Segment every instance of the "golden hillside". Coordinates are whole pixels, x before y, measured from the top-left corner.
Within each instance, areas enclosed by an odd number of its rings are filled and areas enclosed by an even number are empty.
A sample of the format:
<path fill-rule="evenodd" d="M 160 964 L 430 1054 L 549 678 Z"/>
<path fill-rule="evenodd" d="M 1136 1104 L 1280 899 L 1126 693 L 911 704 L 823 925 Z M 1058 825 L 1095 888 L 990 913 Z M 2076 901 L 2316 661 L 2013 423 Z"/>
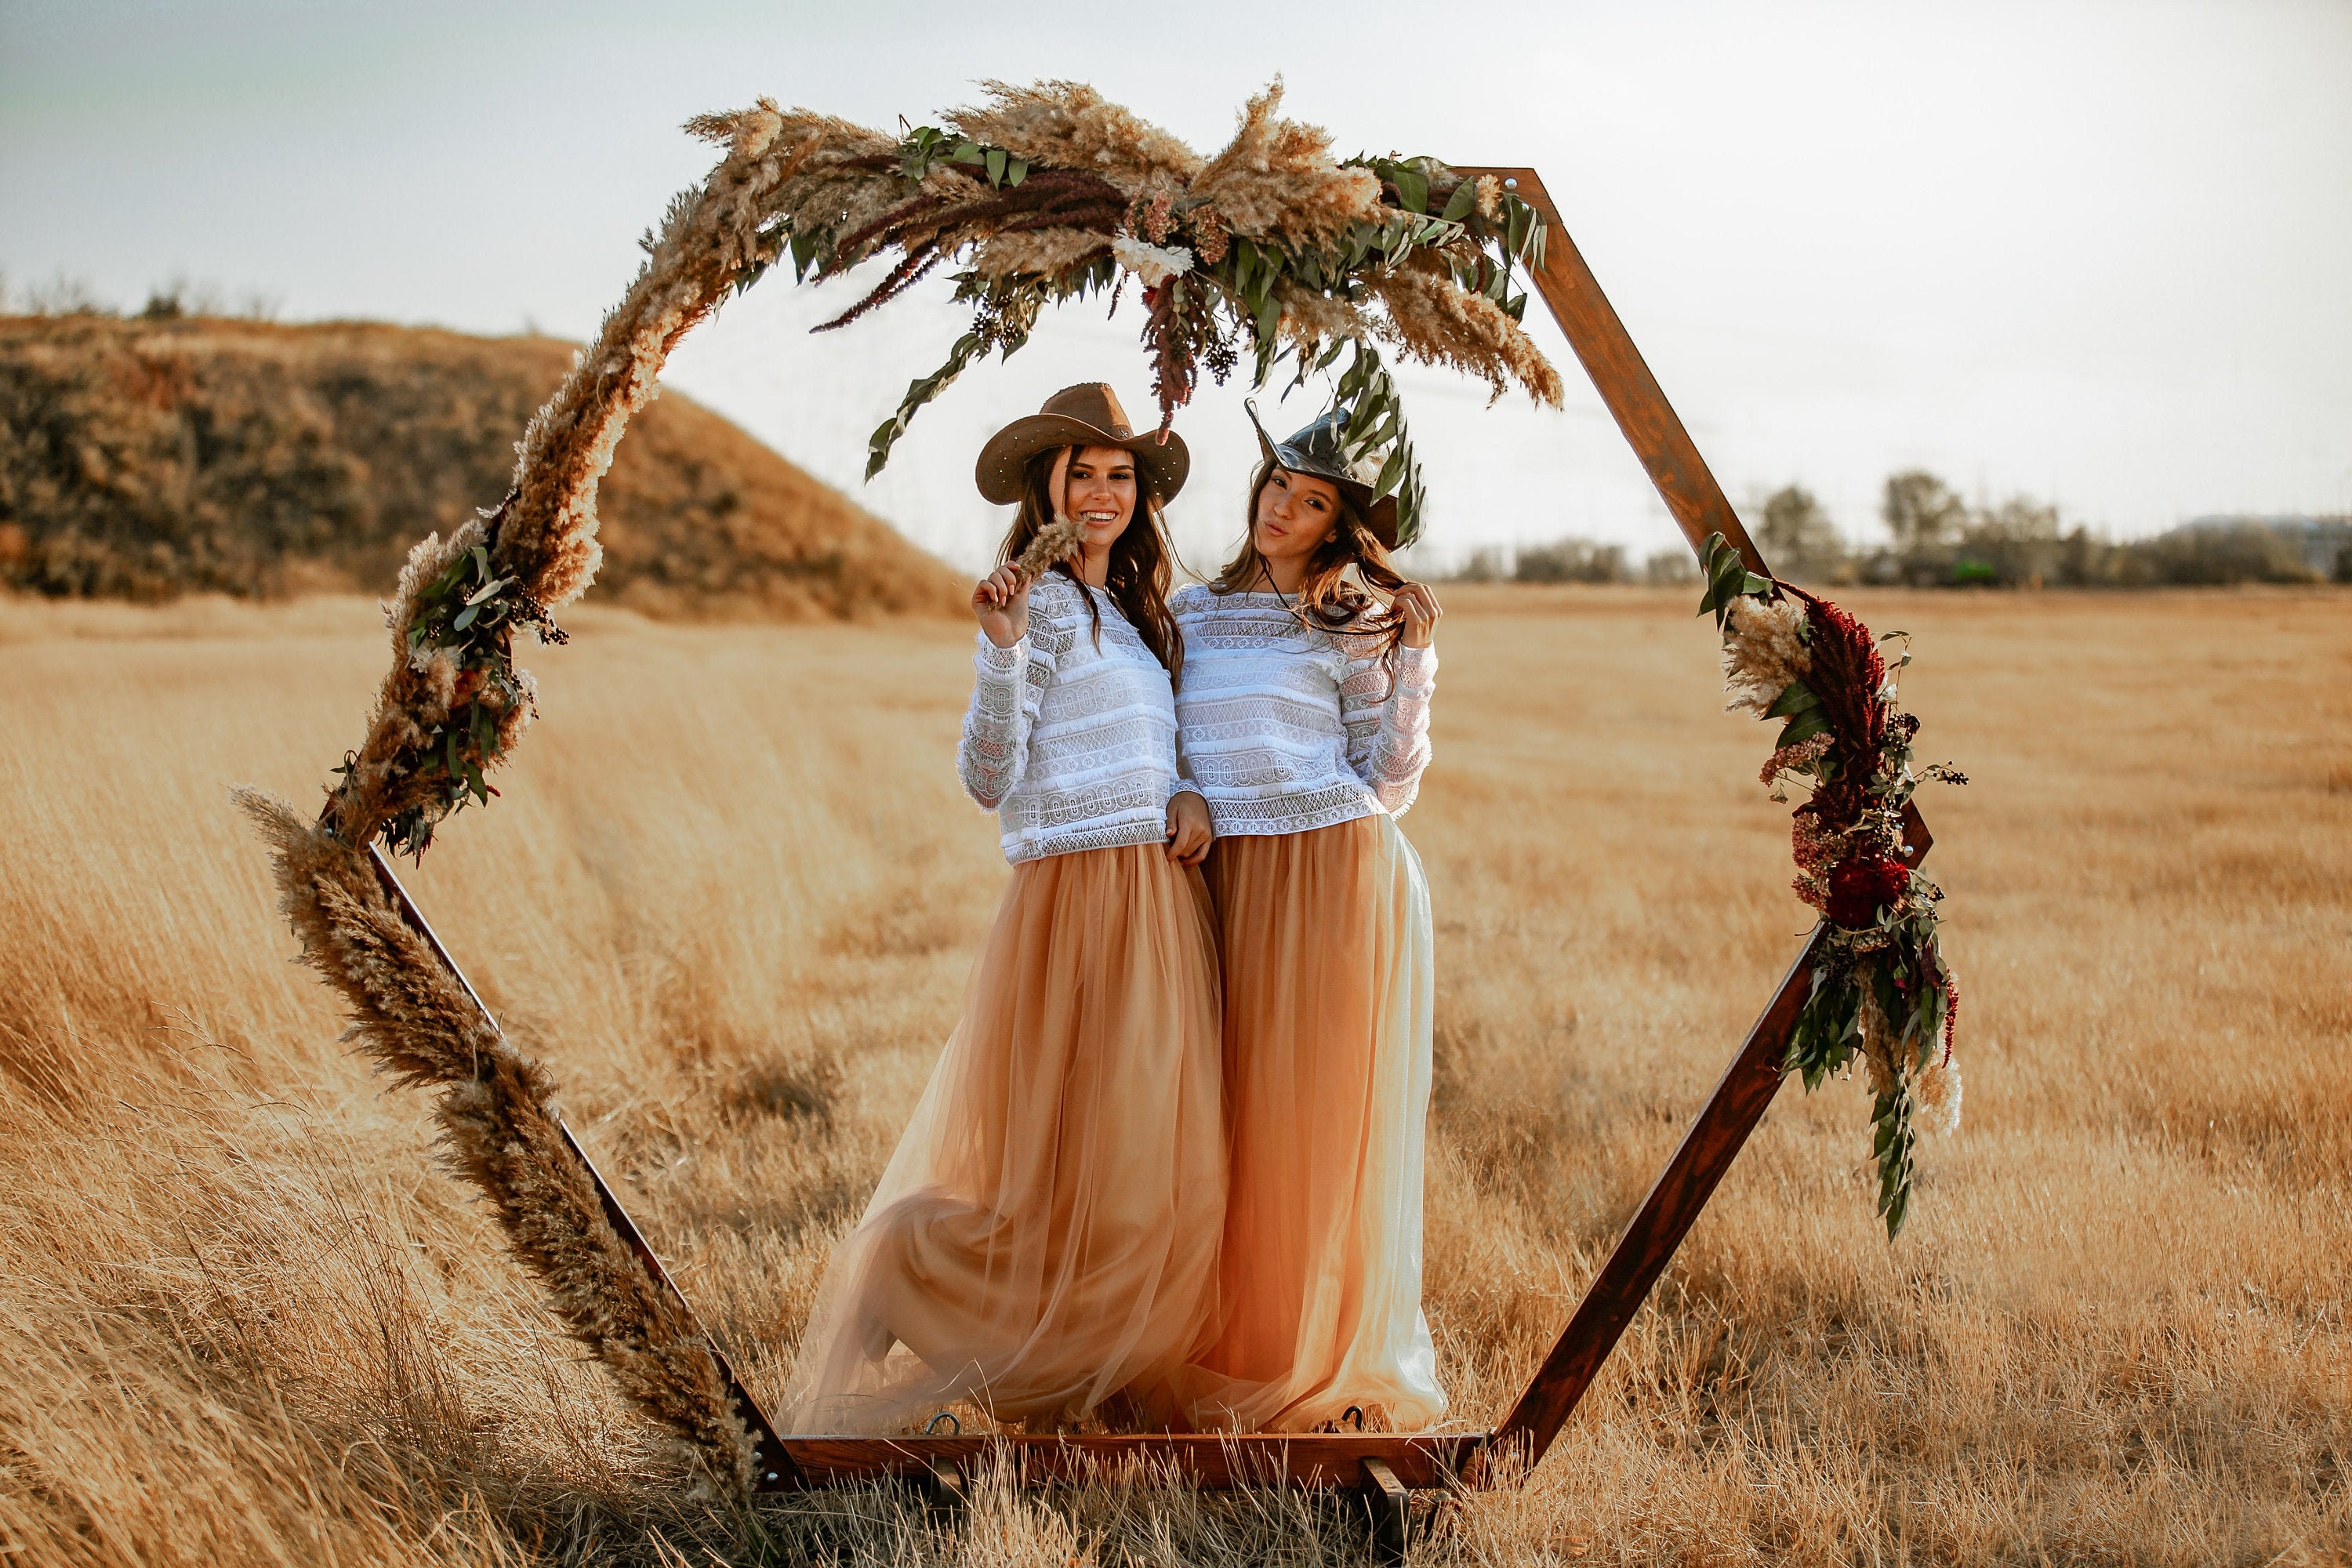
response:
<path fill-rule="evenodd" d="M 486 339 L 436 330 L 349 322 L 291 326 L 216 319 L 153 321 L 84 316 L 0 319 L 0 582 L 47 595 L 161 599 L 196 590 L 261 597 L 319 588 L 385 591 L 411 543 L 499 500 L 509 482 L 514 440 L 571 363 L 572 345 L 547 338 Z M 671 391 L 634 421 L 600 493 L 606 561 L 594 595 L 654 615 L 795 617 L 952 610 L 961 598 L 953 574 L 866 511 L 716 415 Z"/>

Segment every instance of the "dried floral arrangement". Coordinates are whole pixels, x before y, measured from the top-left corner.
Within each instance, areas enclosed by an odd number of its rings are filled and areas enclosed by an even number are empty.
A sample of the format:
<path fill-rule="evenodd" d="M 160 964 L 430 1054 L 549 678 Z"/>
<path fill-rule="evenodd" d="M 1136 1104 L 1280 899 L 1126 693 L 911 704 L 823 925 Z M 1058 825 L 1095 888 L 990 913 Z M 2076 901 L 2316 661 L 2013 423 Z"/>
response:
<path fill-rule="evenodd" d="M 1805 780 L 1811 793 L 1794 813 L 1791 835 L 1798 895 L 1824 917 L 1825 928 L 1813 951 L 1812 987 L 1791 1033 L 1786 1065 L 1801 1072 L 1809 1091 L 1862 1058 L 1874 1095 L 1872 1152 L 1878 1167 L 1877 1209 L 1892 1239 L 1908 1215 L 1917 1121 L 1948 1132 L 1958 1128 L 1963 1087 L 1952 1047 L 1958 990 L 1938 942 L 1939 889 L 1906 862 L 1905 809 L 1922 781 L 1966 784 L 1965 774 L 1945 763 L 1915 764 L 1912 745 L 1919 721 L 1895 705 L 1895 673 L 1909 662 L 1907 646 L 1890 668 L 1879 648 L 1905 634 L 1879 637 L 1836 605 L 1750 571 L 1719 532 L 1707 541 L 1701 615 L 1715 614 L 1722 636 L 1727 708 L 1783 726 L 1759 777 L 1783 801 L 1789 779 Z"/>
<path fill-rule="evenodd" d="M 1495 177 L 1465 178 L 1431 157 L 1333 157 L 1324 132 L 1278 118 L 1279 81 L 1247 104 L 1233 142 L 1208 160 L 1079 83 L 986 84 L 989 100 L 896 138 L 803 110 L 786 117 L 780 136 L 794 148 L 795 169 L 772 195 L 746 288 L 772 263 L 786 263 L 795 279 L 832 278 L 876 258 L 897 258 L 879 283 L 820 331 L 849 325 L 945 263 L 957 266 L 955 298 L 975 308 L 971 326 L 870 438 L 868 477 L 880 470 L 916 413 L 985 353 L 1011 354 L 1026 342 L 1044 306 L 1139 286 L 1162 429 L 1206 374 L 1223 383 L 1247 352 L 1255 387 L 1287 359 L 1296 382 L 1350 353 L 1337 384 L 1352 460 L 1378 459 L 1378 493 L 1398 495 L 1400 542 L 1411 542 L 1421 528 L 1423 491 L 1396 389 L 1379 346 L 1484 379 L 1497 397 L 1513 383 L 1553 407 L 1562 401 L 1561 379 L 1521 328 L 1528 295 L 1513 289 L 1515 268 L 1541 264 L 1542 220 Z M 689 127 L 714 139 L 732 138 L 743 115 L 698 119 Z"/>
<path fill-rule="evenodd" d="M 1077 83 L 992 89 L 990 104 L 898 139 L 771 103 L 692 123 L 726 151 L 703 184 L 675 197 L 633 283 L 522 437 L 511 490 L 495 510 L 416 545 L 384 610 L 393 657 L 361 745 L 347 754 L 315 819 L 257 790 L 237 792 L 271 847 L 282 907 L 310 961 L 343 998 L 357 1047 L 401 1083 L 431 1089 L 448 1165 L 487 1194 L 513 1256 L 540 1280 L 565 1327 L 604 1363 L 624 1394 L 727 1489 L 744 1488 L 754 1447 L 712 1353 L 682 1306 L 653 1287 L 563 1143 L 551 1075 L 499 1033 L 401 911 L 368 858 L 373 846 L 420 856 L 451 814 L 496 795 L 486 775 L 518 745 L 533 712 L 531 678 L 513 662 L 517 631 L 562 641 L 551 615 L 584 592 L 599 566 L 595 490 L 630 416 L 652 397 L 666 357 L 689 330 L 783 258 L 799 277 L 824 277 L 887 251 L 900 260 L 848 317 L 871 310 L 945 258 L 960 261 L 959 292 L 977 306 L 974 326 L 874 439 L 877 464 L 916 410 L 982 353 L 1019 347 L 1045 305 L 1141 281 L 1163 418 L 1191 394 L 1199 367 L 1223 375 L 1245 341 L 1260 380 L 1288 354 L 1303 375 L 1356 350 L 1339 384 L 1358 453 L 1387 452 L 1381 483 L 1418 516 L 1419 480 L 1379 343 L 1559 403 L 1559 378 L 1521 331 L 1511 268 L 1540 259 L 1541 225 L 1509 194 L 1424 159 L 1333 160 L 1322 132 L 1275 118 L 1278 89 L 1251 101 L 1232 147 L 1207 161 Z M 1019 565 L 1032 576 L 1072 548 L 1075 528 L 1046 529 Z"/>

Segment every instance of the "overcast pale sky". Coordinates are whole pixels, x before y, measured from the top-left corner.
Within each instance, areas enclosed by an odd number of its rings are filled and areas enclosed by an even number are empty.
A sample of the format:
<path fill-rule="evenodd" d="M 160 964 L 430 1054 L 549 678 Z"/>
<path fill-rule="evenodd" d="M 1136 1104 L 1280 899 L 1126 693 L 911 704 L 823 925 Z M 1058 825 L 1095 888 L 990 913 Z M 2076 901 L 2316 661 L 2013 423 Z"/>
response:
<path fill-rule="evenodd" d="M 885 127 L 973 99 L 980 78 L 1076 77 L 1212 152 L 1248 93 L 1280 72 L 1292 114 L 1329 127 L 1340 147 L 1540 168 L 1570 230 L 1735 500 L 1801 480 L 1857 538 L 1874 533 L 1877 487 L 1892 468 L 1924 465 L 1987 500 L 2024 490 L 2116 533 L 2142 533 L 2203 512 L 2352 510 L 2352 0 L 2043 0 L 2035 4 L 1202 5 L 1147 6 L 741 4 L 147 4 L 0 0 L 0 268 L 15 293 L 67 274 L 130 307 L 174 275 L 277 299 L 287 320 L 350 316 L 584 337 L 635 269 L 636 237 L 711 158 L 675 129 L 688 114 L 768 95 Z M 1110 379 L 1139 413 L 1149 397 L 1136 321 L 1067 311 L 1010 364 L 977 369 L 919 419 L 883 479 L 860 487 L 864 437 L 961 330 L 942 287 L 823 339 L 803 329 L 852 300 L 855 279 L 811 292 L 775 279 L 733 304 L 680 349 L 669 378 L 953 559 L 978 561 L 1003 523 L 971 491 L 971 458 L 986 431 L 1072 379 Z M 1665 518 L 1548 320 L 1537 329 L 1575 388 L 1566 412 L 1534 411 L 1428 372 L 1402 376 L 1432 487 L 1432 539 L 1450 550 L 1582 533 L 1651 551 L 1675 542 Z M 1251 442 L 1231 387 L 1183 416 L 1197 474 L 1175 517 L 1196 566 L 1231 539 Z"/>

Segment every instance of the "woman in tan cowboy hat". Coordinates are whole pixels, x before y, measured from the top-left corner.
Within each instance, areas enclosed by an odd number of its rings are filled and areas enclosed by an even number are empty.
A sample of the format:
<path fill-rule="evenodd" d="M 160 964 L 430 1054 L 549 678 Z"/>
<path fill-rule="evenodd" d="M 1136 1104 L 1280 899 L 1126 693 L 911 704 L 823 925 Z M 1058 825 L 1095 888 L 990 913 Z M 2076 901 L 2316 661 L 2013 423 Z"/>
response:
<path fill-rule="evenodd" d="M 995 572 L 975 587 L 977 680 L 958 757 L 966 793 L 997 813 L 1013 878 L 967 991 L 964 1011 L 861 1223 L 833 1257 L 798 1360 L 789 1420 L 797 1431 L 888 1432 L 965 1400 L 1002 1419 L 1050 1428 L 1116 1401 L 1120 1417 L 1167 1424 L 1177 1413 L 1167 1380 L 1213 1337 L 1226 1166 L 1222 1106 L 1219 981 L 1211 907 L 1199 866 L 1211 837 L 1201 796 L 1179 776 L 1171 679 L 1181 645 L 1165 600 L 1171 563 L 1158 513 L 1185 480 L 1181 440 L 1136 435 L 1108 385 L 1070 387 L 986 444 L 976 476 L 986 499 L 1020 507 Z M 1080 525 L 1078 552 L 1031 580 L 1014 563 L 1057 518 Z"/>
<path fill-rule="evenodd" d="M 1212 584 L 1182 590 L 1171 603 L 1186 644 L 1179 710 L 1187 763 L 1208 800 L 1218 837 L 1206 869 L 1220 919 L 1226 992 L 1223 1039 L 1233 1165 L 1221 1270 L 1225 1317 L 1218 1341 L 1181 1381 L 1194 1423 L 1245 1430 L 1307 1430 L 1357 1408 L 1393 1428 L 1427 1426 L 1447 1407 L 1421 1305 L 1423 1152 L 1430 1083 L 1433 973 L 1430 901 L 1418 858 L 1394 821 L 1411 805 L 1429 756 L 1427 716 L 1435 671 L 1436 598 L 1392 567 L 1396 509 L 1349 460 L 1336 414 L 1276 444 L 1258 427 L 1262 452 L 1242 547 Z"/>

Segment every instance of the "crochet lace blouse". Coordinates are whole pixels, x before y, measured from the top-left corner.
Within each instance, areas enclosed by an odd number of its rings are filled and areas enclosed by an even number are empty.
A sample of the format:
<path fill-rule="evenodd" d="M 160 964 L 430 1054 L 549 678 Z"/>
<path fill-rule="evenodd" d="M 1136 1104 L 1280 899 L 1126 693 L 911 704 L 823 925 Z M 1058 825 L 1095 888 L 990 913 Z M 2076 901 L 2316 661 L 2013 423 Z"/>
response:
<path fill-rule="evenodd" d="M 1192 584 L 1170 599 L 1187 650 L 1176 704 L 1186 765 L 1205 797 L 1219 836 L 1278 835 L 1313 830 L 1383 812 L 1400 816 L 1412 805 L 1429 758 L 1429 705 L 1438 662 L 1434 648 L 1400 648 L 1393 688 L 1370 641 L 1302 626 L 1279 596 L 1270 593 L 1218 594 Z"/>
<path fill-rule="evenodd" d="M 982 632 L 977 636 L 976 681 L 957 757 L 963 788 L 976 803 L 998 811 L 1004 857 L 1013 864 L 1080 850 L 1164 841 L 1168 798 L 1193 787 L 1176 775 L 1176 720 L 1170 677 L 1108 595 L 1053 571 L 1031 587 L 1027 632 L 1011 648 L 998 648 Z M 1097 648 L 1085 599 L 1090 594 L 1101 614 Z"/>

